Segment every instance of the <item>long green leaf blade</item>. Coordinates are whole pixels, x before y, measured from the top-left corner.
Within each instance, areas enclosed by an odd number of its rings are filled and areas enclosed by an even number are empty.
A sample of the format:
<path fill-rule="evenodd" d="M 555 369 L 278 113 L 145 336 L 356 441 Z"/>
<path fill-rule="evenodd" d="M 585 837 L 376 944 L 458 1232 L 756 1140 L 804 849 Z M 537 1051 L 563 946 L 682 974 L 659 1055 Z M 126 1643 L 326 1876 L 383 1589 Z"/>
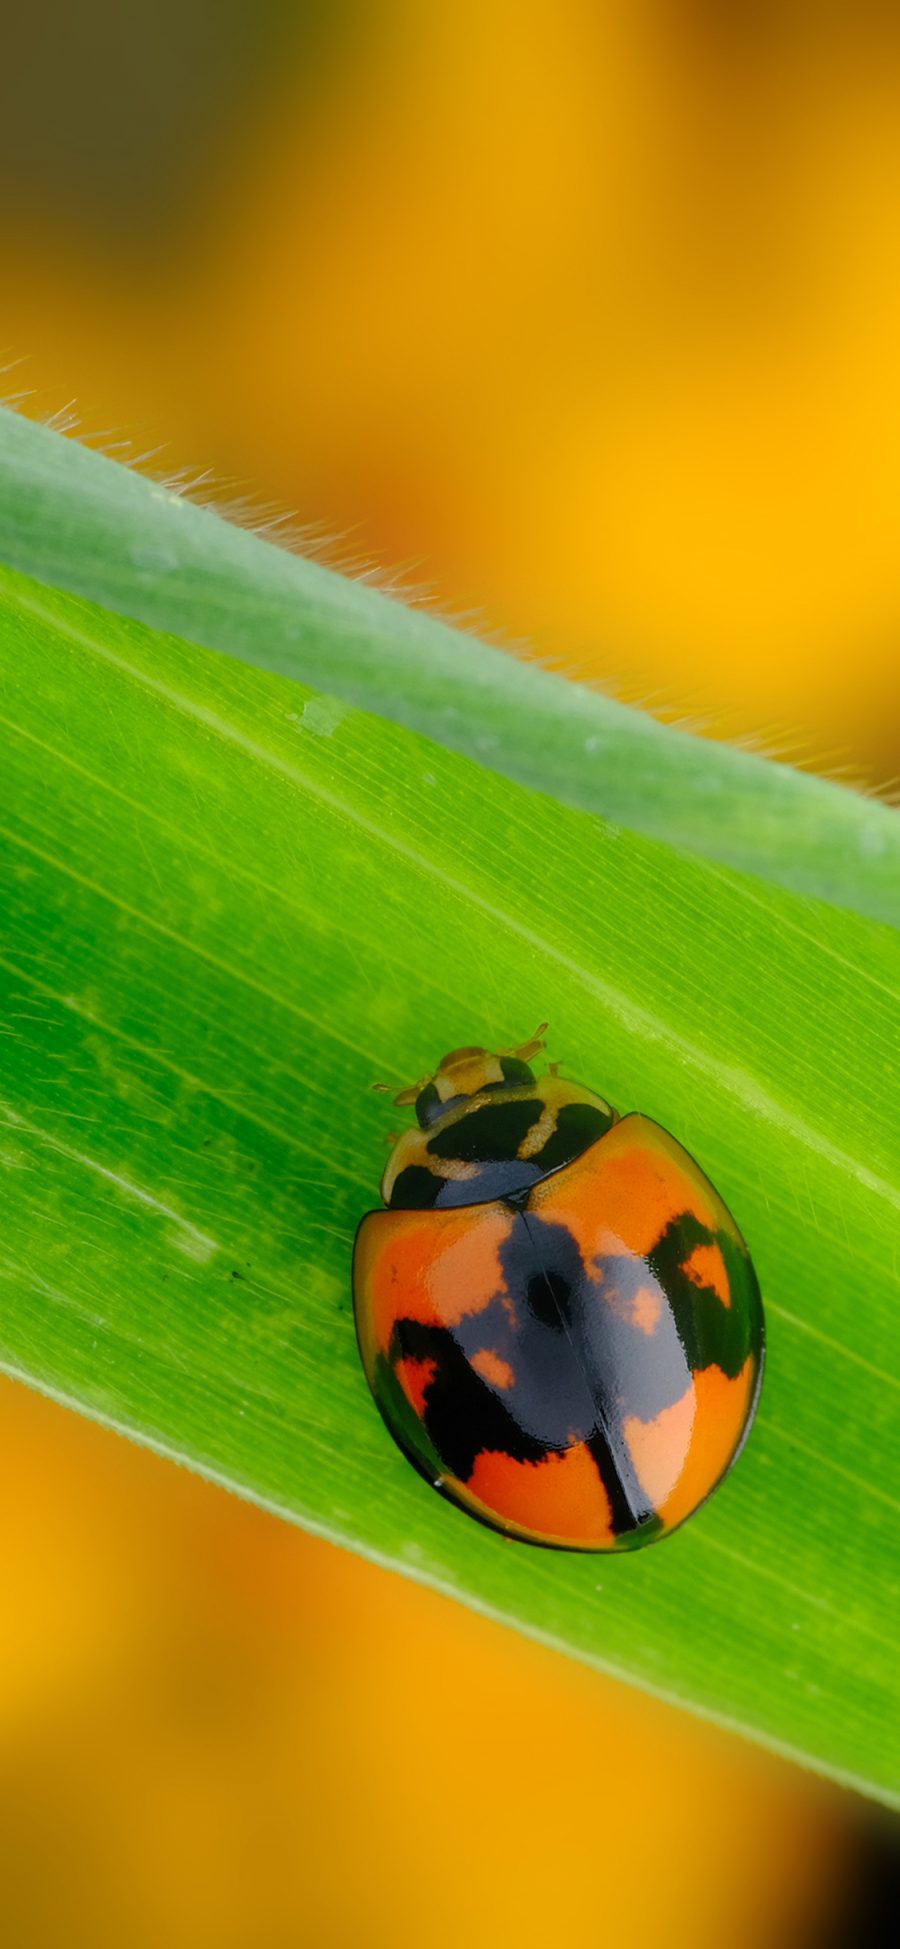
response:
<path fill-rule="evenodd" d="M 0 944 L 0 1358 L 4 1367 L 317 1530 L 653 1691 L 699 1710 L 888 1799 L 898 1788 L 897 1282 L 900 941 L 893 931 L 689 858 L 528 792 L 394 725 L 6 574 L 0 582 L 2 940 Z M 455 1043 L 510 1041 L 546 1015 L 567 1071 L 668 1126 L 702 1162 L 746 1230 L 767 1302 L 770 1360 L 757 1424 L 741 1463 L 708 1508 L 667 1543 L 623 1559 L 569 1557 L 512 1546 L 441 1503 L 395 1451 L 369 1399 L 356 1357 L 348 1277 L 353 1227 L 375 1200 L 387 1117 L 369 1082 L 409 1080 Z"/>
<path fill-rule="evenodd" d="M 108 608 L 287 675 L 397 721 L 513 779 L 626 826 L 875 918 L 900 923 L 900 818 L 889 807 L 792 769 L 661 725 L 648 715 L 530 664 L 524 664 L 378 592 L 284 551 L 62 436 L 0 411 L 0 560 L 51 584 L 100 602 Z"/>

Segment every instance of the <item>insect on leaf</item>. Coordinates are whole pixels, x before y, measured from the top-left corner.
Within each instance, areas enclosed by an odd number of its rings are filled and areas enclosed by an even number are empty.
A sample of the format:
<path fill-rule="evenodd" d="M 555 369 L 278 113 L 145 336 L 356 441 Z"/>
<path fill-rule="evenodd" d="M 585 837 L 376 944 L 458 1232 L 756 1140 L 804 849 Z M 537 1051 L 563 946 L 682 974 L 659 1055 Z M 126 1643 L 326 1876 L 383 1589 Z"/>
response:
<path fill-rule="evenodd" d="M 897 1248 L 900 938 L 893 930 L 683 853 L 528 790 L 396 724 L 6 572 L 0 581 L 0 873 L 0 1134 L 4 1194 L 0 1249 L 0 1355 L 4 1368 L 295 1520 L 568 1652 L 886 1798 L 896 1791 L 898 1708 Z M 413 1082 L 451 1046 L 519 1041 L 549 1016 L 551 1057 L 618 1107 L 646 1111 L 697 1156 L 737 1218 L 753 1253 L 768 1313 L 769 1359 L 759 1416 L 744 1457 L 709 1506 L 664 1544 L 618 1559 L 539 1552 L 506 1541 L 444 1504 L 405 1462 L 375 1414 L 356 1353 L 348 1276 L 354 1227 L 375 1201 L 387 1126 L 402 1117 L 369 1084 Z"/>

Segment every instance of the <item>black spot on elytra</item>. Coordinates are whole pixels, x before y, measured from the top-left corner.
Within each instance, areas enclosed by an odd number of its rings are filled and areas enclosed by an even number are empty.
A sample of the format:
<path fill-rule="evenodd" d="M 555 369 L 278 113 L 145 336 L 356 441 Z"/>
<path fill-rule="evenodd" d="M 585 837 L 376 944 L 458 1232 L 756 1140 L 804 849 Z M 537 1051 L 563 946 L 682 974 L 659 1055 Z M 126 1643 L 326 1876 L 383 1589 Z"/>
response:
<path fill-rule="evenodd" d="M 648 1265 L 668 1297 L 691 1369 L 702 1369 L 716 1364 L 730 1379 L 739 1374 L 751 1349 L 754 1322 L 760 1318 L 761 1304 L 755 1273 L 746 1250 L 726 1231 L 709 1229 L 690 1211 L 672 1220 L 648 1256 Z M 683 1268 L 696 1246 L 717 1245 L 723 1258 L 732 1304 L 725 1307 L 713 1288 L 697 1284 Z"/>
<path fill-rule="evenodd" d="M 565 1331 L 568 1318 L 571 1293 L 567 1278 L 552 1268 L 547 1271 L 541 1270 L 533 1274 L 526 1287 L 526 1303 L 535 1319 L 555 1332 Z"/>
<path fill-rule="evenodd" d="M 649 1530 L 658 1530 L 663 1526 L 647 1500 L 642 1498 L 642 1506 L 635 1511 L 626 1493 L 606 1435 L 595 1434 L 588 1441 L 588 1447 L 609 1500 L 612 1525 L 616 1536 L 636 1535 L 639 1530 L 642 1539 Z"/>
<path fill-rule="evenodd" d="M 429 1438 L 427 1430 L 401 1385 L 391 1361 L 379 1354 L 376 1369 L 376 1398 L 394 1437 L 423 1475 L 432 1482 L 440 1475 L 442 1466 L 441 1460 Z"/>
<path fill-rule="evenodd" d="M 445 1468 L 463 1482 L 471 1475 L 477 1455 L 484 1449 L 507 1453 L 522 1461 L 539 1462 L 546 1454 L 546 1444 L 517 1425 L 499 1394 L 472 1368 L 463 1345 L 452 1332 L 406 1318 L 395 1325 L 390 1348 L 391 1363 L 403 1358 L 433 1361 L 435 1373 L 425 1392 L 425 1425 L 428 1438 Z"/>

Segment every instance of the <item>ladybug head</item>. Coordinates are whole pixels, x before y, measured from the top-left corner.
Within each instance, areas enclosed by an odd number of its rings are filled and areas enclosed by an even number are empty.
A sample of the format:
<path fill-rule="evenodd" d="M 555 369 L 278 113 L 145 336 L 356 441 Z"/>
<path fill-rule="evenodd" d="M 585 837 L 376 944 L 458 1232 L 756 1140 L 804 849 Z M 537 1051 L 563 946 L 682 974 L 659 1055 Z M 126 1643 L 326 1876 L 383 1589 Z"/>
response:
<path fill-rule="evenodd" d="M 493 1052 L 475 1046 L 456 1049 L 442 1058 L 433 1074 L 400 1091 L 393 1099 L 397 1105 L 414 1105 L 419 1125 L 424 1129 L 462 1100 L 485 1091 L 502 1087 L 533 1086 L 535 1079 L 529 1063 L 544 1046 L 543 1036 L 548 1025 L 543 1022 L 528 1041 L 517 1047 Z"/>

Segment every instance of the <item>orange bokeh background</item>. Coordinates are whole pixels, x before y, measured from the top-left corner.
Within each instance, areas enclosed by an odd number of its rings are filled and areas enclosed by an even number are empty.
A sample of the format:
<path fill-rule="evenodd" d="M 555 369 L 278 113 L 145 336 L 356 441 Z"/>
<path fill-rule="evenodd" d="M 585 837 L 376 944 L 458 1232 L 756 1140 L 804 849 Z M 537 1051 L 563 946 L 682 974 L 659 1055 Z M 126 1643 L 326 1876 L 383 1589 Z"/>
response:
<path fill-rule="evenodd" d="M 38 415 L 74 402 L 85 433 L 163 450 L 158 468 L 211 468 L 216 481 L 325 534 L 338 558 L 361 556 L 425 584 L 445 609 L 476 610 L 498 635 L 664 710 L 884 784 L 898 769 L 900 337 L 900 28 L 883 8 L 639 0 L 630 8 L 573 0 L 429 0 L 339 7 L 330 31 L 305 32 L 307 9 L 282 9 L 276 33 L 191 145 L 166 105 L 178 47 L 152 71 L 158 109 L 131 154 L 128 116 L 97 125 L 106 170 L 67 171 L 66 139 L 39 180 L 25 168 L 0 220 L 5 270 L 3 341 Z M 357 1945 L 536 1945 L 568 1936 L 599 1944 L 815 1945 L 852 1901 L 864 1831 L 851 1797 L 288 1528 L 6 1383 L 0 1420 L 6 1579 L 0 1613 L 0 1859 L 13 1944 Z M 53 108 L 81 144 L 78 61 L 97 54 L 86 27 Z M 226 13 L 252 38 L 253 8 L 182 2 L 213 42 Z M 103 49 L 104 5 L 92 0 L 84 15 Z"/>

